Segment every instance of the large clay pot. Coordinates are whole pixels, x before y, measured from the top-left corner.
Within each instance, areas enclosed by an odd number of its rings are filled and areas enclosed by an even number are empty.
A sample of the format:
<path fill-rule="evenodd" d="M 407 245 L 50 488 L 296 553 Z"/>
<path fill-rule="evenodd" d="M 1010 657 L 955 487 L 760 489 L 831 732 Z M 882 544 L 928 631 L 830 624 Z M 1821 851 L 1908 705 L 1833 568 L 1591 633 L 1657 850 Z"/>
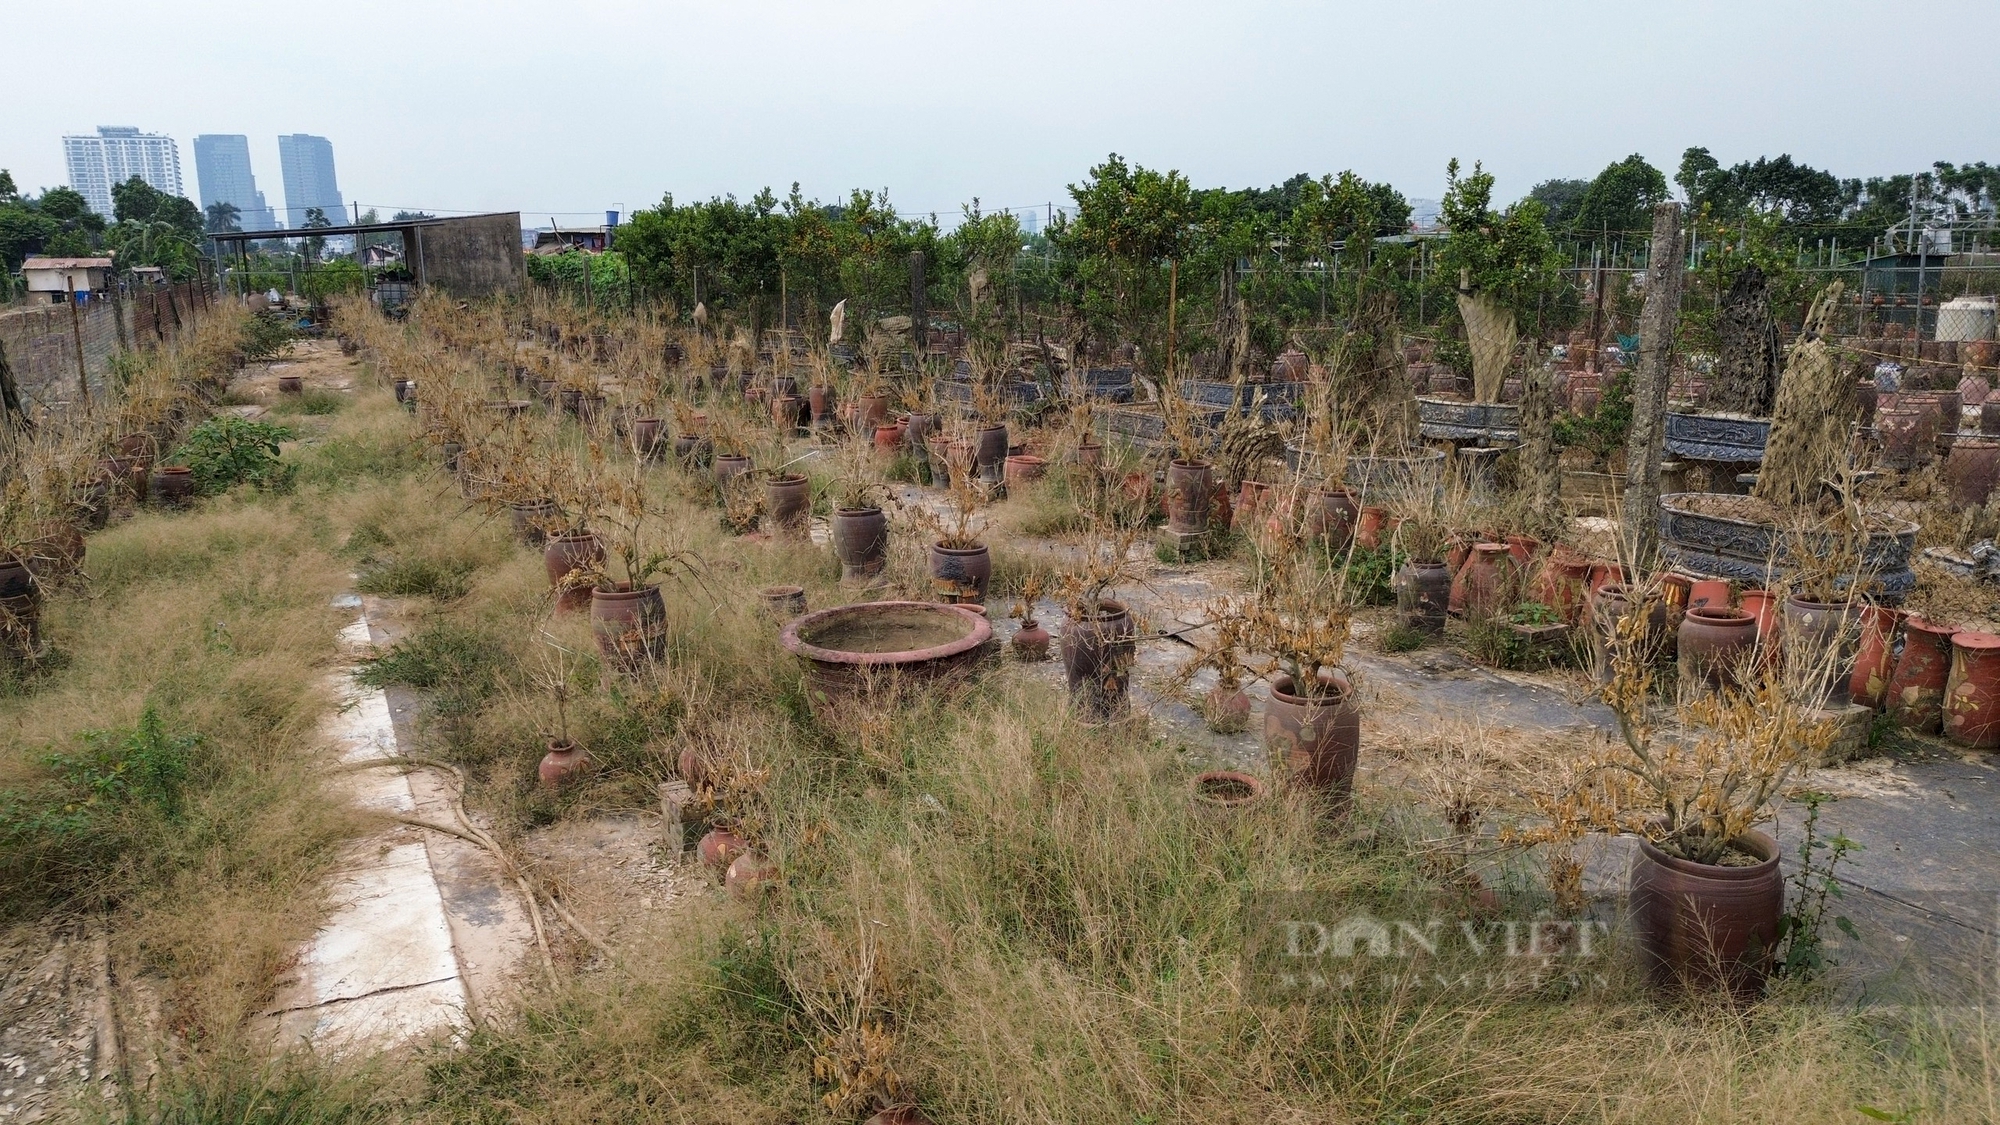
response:
<path fill-rule="evenodd" d="M 1954 743 L 1978 749 L 2000 748 L 2000 635 L 1975 631 L 1963 631 L 1953 635 L 1951 669 L 1944 702 L 1943 728 L 1945 736 Z"/>
<path fill-rule="evenodd" d="M 890 400 L 887 394 L 864 395 L 858 399 L 854 422 L 855 427 L 863 433 L 872 433 L 874 429 L 887 423 Z"/>
<path fill-rule="evenodd" d="M 571 741 L 559 739 L 549 741 L 545 754 L 538 764 L 538 780 L 544 788 L 555 789 L 586 771 L 592 763 L 591 755 Z"/>
<path fill-rule="evenodd" d="M 1127 709 L 1130 678 L 1136 657 L 1133 622 L 1124 603 L 1101 599 L 1093 613 L 1081 619 L 1073 617 L 1066 622 L 1060 642 L 1066 680 L 1073 703 L 1091 720 L 1108 720 L 1122 715 Z"/>
<path fill-rule="evenodd" d="M 1355 543 L 1361 550 L 1374 551 L 1380 549 L 1382 532 L 1388 521 L 1388 508 L 1370 505 L 1364 507 L 1360 510 L 1355 533 Z"/>
<path fill-rule="evenodd" d="M 36 592 L 31 569 L 16 556 L 0 556 L 0 598 L 16 598 L 30 596 Z"/>
<path fill-rule="evenodd" d="M 886 563 L 888 540 L 887 520 L 879 506 L 837 509 L 831 522 L 832 536 L 835 552 L 841 563 L 843 583 L 866 583 L 881 574 Z"/>
<path fill-rule="evenodd" d="M 1641 840 L 1630 871 L 1629 909 L 1635 941 L 1651 985 L 1667 991 L 1686 985 L 1722 986 L 1745 1000 L 1759 995 L 1776 946 L 1784 891 L 1777 845 L 1765 834 L 1752 831 L 1737 841 L 1738 849 L 1759 859 L 1750 866 L 1706 865 L 1667 855 L 1649 840 Z"/>
<path fill-rule="evenodd" d="M 643 417 L 632 420 L 632 433 L 636 455 L 642 459 L 651 460 L 658 452 L 661 430 L 661 422 L 659 418 Z"/>
<path fill-rule="evenodd" d="M 815 385 L 809 389 L 807 397 L 811 418 L 814 425 L 821 425 L 829 420 L 834 401 L 833 389 L 824 385 Z"/>
<path fill-rule="evenodd" d="M 1102 460 L 1102 445 L 1093 442 L 1081 443 L 1067 454 L 1067 461 L 1082 469 L 1093 471 L 1100 467 Z"/>
<path fill-rule="evenodd" d="M 1334 551 L 1345 549 L 1352 537 L 1359 515 L 1359 507 L 1352 493 L 1344 488 L 1316 489 L 1308 499 L 1305 530 L 1309 537 L 1326 540 Z"/>
<path fill-rule="evenodd" d="M 1720 609 L 1729 607 L 1731 587 L 1729 581 L 1721 579 L 1697 579 L 1690 584 L 1686 609 L 1690 611 L 1697 609 Z"/>
<path fill-rule="evenodd" d="M 1753 616 L 1757 623 L 1757 637 L 1759 646 L 1767 652 L 1774 651 L 1778 642 L 1780 621 L 1779 600 L 1775 592 L 1760 587 L 1743 590 L 1739 597 L 1739 607 Z"/>
<path fill-rule="evenodd" d="M 1609 583 L 1598 589 L 1590 600 L 1589 613 L 1593 623 L 1592 642 L 1599 678 L 1607 681 L 1613 671 L 1613 658 L 1617 653 L 1615 647 L 1619 621 L 1636 611 L 1630 588 L 1621 583 Z M 1636 655 L 1648 664 L 1659 655 L 1668 631 L 1668 608 L 1664 600 L 1657 597 L 1651 600 L 1645 629 L 1639 634 L 1642 651 Z"/>
<path fill-rule="evenodd" d="M 981 427 L 977 433 L 974 455 L 978 478 L 989 483 L 999 483 L 1003 478 L 1003 465 L 1009 451 L 1008 432 L 1005 425 L 995 424 Z"/>
<path fill-rule="evenodd" d="M 195 493 L 195 485 L 189 468 L 184 466 L 163 466 L 153 469 L 150 486 L 152 496 L 167 505 L 178 507 L 188 505 Z"/>
<path fill-rule="evenodd" d="M 606 556 L 602 543 L 594 533 L 584 531 L 567 533 L 550 537 L 544 550 L 545 568 L 552 587 L 557 591 L 557 609 L 564 611 L 577 611 L 591 604 L 595 576 Z"/>
<path fill-rule="evenodd" d="M 593 632 L 599 651 L 609 666 L 628 674 L 635 674 L 658 664 L 666 654 L 667 630 L 664 602 L 658 587 L 651 584 L 635 591 L 622 585 L 616 590 L 591 590 L 590 615 Z"/>
<path fill-rule="evenodd" d="M 919 412 L 911 412 L 905 419 L 903 436 L 906 445 L 920 456 L 925 455 L 929 439 L 936 433 L 938 417 L 935 413 Z"/>
<path fill-rule="evenodd" d="M 1944 471 L 1952 502 L 1960 508 L 1976 508 L 1984 506 L 2000 475 L 2000 440 L 1965 438 L 1958 441 L 1950 450 Z"/>
<path fill-rule="evenodd" d="M 751 462 L 748 456 L 735 453 L 724 453 L 713 456 L 713 475 L 719 491 L 727 492 L 733 481 L 749 472 L 751 468 Z"/>
<path fill-rule="evenodd" d="M 1212 468 L 1206 462 L 1175 460 L 1170 463 L 1166 475 L 1166 500 L 1169 530 L 1181 534 L 1197 534 L 1206 531 L 1211 508 L 1211 497 L 1214 489 Z"/>
<path fill-rule="evenodd" d="M 1006 483 L 1010 491 L 1042 479 L 1046 472 L 1047 461 L 1042 457 L 1030 454 L 1021 454 L 1008 456 L 1005 461 L 1004 474 Z"/>
<path fill-rule="evenodd" d="M 1682 670 L 1691 679 L 1712 685 L 1730 685 L 1740 680 L 1739 671 L 1756 647 L 1756 619 L 1748 613 L 1725 606 L 1691 608 L 1683 618 L 1678 631 L 1678 659 Z"/>
<path fill-rule="evenodd" d="M 1846 603 L 1821 603 L 1794 596 L 1784 602 L 1782 614 L 1785 642 L 1783 650 L 1789 682 L 1802 685 L 1806 705 L 1838 709 L 1848 705 L 1858 639 L 1859 607 Z"/>
<path fill-rule="evenodd" d="M 1452 577 L 1444 562 L 1411 560 L 1398 571 L 1395 581 L 1398 623 L 1404 627 L 1416 629 L 1431 637 L 1444 633 L 1448 611 Z"/>
<path fill-rule="evenodd" d="M 984 544 L 967 547 L 949 547 L 938 541 L 931 546 L 929 556 L 929 570 L 934 586 L 943 602 L 984 604 L 991 575 L 991 561 L 988 549 Z"/>
<path fill-rule="evenodd" d="M 1911 469 L 1927 463 L 1933 455 L 1934 412 L 1899 405 L 1895 407 L 1879 407 L 1876 413 L 1876 430 L 1882 445 L 1884 463 L 1894 468 Z"/>
<path fill-rule="evenodd" d="M 1360 715 L 1352 687 L 1344 675 L 1335 674 L 1331 682 L 1322 677 L 1317 694 L 1299 695 L 1292 677 L 1280 675 L 1271 681 L 1270 698 L 1265 707 L 1264 743 L 1288 784 L 1296 784 L 1322 792 L 1344 807 L 1350 797 L 1360 741 Z"/>
<path fill-rule="evenodd" d="M 810 481 L 802 474 L 793 473 L 771 478 L 765 481 L 766 509 L 769 526 L 777 533 L 802 538 L 808 533 L 811 511 Z"/>
<path fill-rule="evenodd" d="M 1927 734 L 1936 734 L 1941 726 L 1944 700 L 1952 663 L 1952 637 L 1958 630 L 1953 626 L 1933 622 L 1912 614 L 1904 620 L 1904 648 L 1888 684 L 1886 699 L 1889 712 L 1898 726 Z"/>
<path fill-rule="evenodd" d="M 748 849 L 747 844 L 736 832 L 728 828 L 714 827 L 699 840 L 696 850 L 698 858 L 709 867 L 719 870 L 725 869 L 738 857 L 746 853 Z"/>
<path fill-rule="evenodd" d="M 529 503 L 515 503 L 509 505 L 510 529 L 515 540 L 525 546 L 538 547 L 545 545 L 548 529 L 558 518 L 556 506 L 546 499 Z"/>
<path fill-rule="evenodd" d="M 1555 610 L 1566 621 L 1573 624 L 1580 618 L 1587 597 L 1589 577 L 1592 565 L 1590 560 L 1559 545 L 1544 561 L 1532 587 L 1532 595 L 1535 600 Z"/>
<path fill-rule="evenodd" d="M 1450 593 L 1450 610 L 1468 618 L 1483 619 L 1507 609 L 1507 587 L 1512 577 L 1509 547 L 1505 543 L 1476 543 L 1465 566 L 1454 579 Z"/>
<path fill-rule="evenodd" d="M 806 400 L 794 393 L 773 398 L 770 408 L 773 421 L 781 430 L 796 430 L 805 428 L 809 425 Z"/>
<path fill-rule="evenodd" d="M 1267 483 L 1246 479 L 1241 482 L 1239 493 L 1232 516 L 1232 527 L 1253 528 L 1257 520 L 1264 518 L 1266 508 L 1273 502 L 1273 487 Z"/>
<path fill-rule="evenodd" d="M 1894 665 L 1894 645 L 1904 614 L 1901 610 L 1871 604 L 1862 607 L 1860 646 L 1850 684 L 1850 694 L 1853 701 L 1877 710 L 1883 707 L 1888 694 L 1888 684 Z"/>

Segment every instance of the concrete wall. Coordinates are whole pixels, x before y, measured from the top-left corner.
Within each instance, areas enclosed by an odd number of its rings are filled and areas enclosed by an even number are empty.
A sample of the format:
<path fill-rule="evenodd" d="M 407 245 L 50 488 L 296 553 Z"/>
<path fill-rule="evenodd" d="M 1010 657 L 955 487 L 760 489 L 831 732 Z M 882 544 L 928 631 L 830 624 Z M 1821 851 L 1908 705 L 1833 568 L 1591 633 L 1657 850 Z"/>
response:
<path fill-rule="evenodd" d="M 416 227 L 416 245 L 410 248 L 407 262 L 421 283 L 438 287 L 458 299 L 475 299 L 499 295 L 521 298 L 527 283 L 518 212 L 441 220 Z"/>
<path fill-rule="evenodd" d="M 101 399 L 108 390 L 112 357 L 123 351 L 157 346 L 190 329 L 207 310 L 213 295 L 201 291 L 195 283 L 140 289 L 128 294 L 100 293 L 86 305 L 78 307 L 73 321 L 72 306 L 36 303 L 0 310 L 0 364 L 8 370 L 30 416 L 39 417 L 60 411 L 80 398 L 77 344 L 80 335 L 83 347 L 83 366 L 93 398 Z"/>

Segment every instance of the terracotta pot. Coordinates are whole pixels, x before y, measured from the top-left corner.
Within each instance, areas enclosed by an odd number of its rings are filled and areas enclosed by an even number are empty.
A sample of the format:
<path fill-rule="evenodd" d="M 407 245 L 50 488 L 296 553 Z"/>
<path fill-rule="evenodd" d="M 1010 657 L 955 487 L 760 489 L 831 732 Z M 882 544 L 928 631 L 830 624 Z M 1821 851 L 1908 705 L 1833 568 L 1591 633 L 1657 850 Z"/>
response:
<path fill-rule="evenodd" d="M 803 474 L 792 473 L 767 479 L 764 484 L 768 525 L 774 532 L 794 537 L 804 537 L 808 532 L 811 513 L 811 499 L 810 482 Z"/>
<path fill-rule="evenodd" d="M 834 398 L 832 388 L 822 385 L 815 385 L 809 389 L 807 400 L 812 422 L 816 424 L 821 424 L 829 420 Z"/>
<path fill-rule="evenodd" d="M 161 502 L 174 507 L 181 507 L 190 503 L 196 492 L 190 468 L 182 466 L 163 466 L 154 469 L 151 474 L 150 487 L 151 494 Z"/>
<path fill-rule="evenodd" d="M 1395 579 L 1398 623 L 1407 628 L 1414 628 L 1432 637 L 1444 633 L 1449 605 L 1452 575 L 1443 562 L 1411 560 L 1399 570 Z"/>
<path fill-rule="evenodd" d="M 1909 469 L 1929 462 L 1933 455 L 1934 415 L 1931 411 L 1899 406 L 1893 407 L 1879 407 L 1876 413 L 1876 430 L 1882 445 L 1884 463 L 1896 468 Z"/>
<path fill-rule="evenodd" d="M 1150 473 L 1135 471 L 1124 474 L 1121 486 L 1121 490 L 1126 499 L 1143 511 L 1149 519 L 1154 511 L 1154 480 Z"/>
<path fill-rule="evenodd" d="M 1678 629 L 1678 657 L 1681 669 L 1691 679 L 1713 685 L 1730 685 L 1740 681 L 1739 671 L 1755 650 L 1757 620 L 1748 613 L 1722 605 L 1718 607 L 1697 607 L 1687 611 Z"/>
<path fill-rule="evenodd" d="M 1887 685 L 1886 700 L 1889 712 L 1898 726 L 1928 734 L 1938 733 L 1942 720 L 1944 699 L 1952 665 L 1952 637 L 1958 631 L 1955 626 L 1936 623 L 1912 614 L 1904 620 L 1904 648 Z"/>
<path fill-rule="evenodd" d="M 1838 708 L 1848 705 L 1858 639 L 1859 607 L 1845 603 L 1819 603 L 1794 596 L 1786 600 L 1782 609 L 1783 651 L 1790 683 L 1806 685 L 1804 699 L 1807 706 Z"/>
<path fill-rule="evenodd" d="M 1979 426 L 1980 434 L 1991 436 L 2000 436 L 2000 399 L 1989 398 L 1986 402 L 1982 403 Z"/>
<path fill-rule="evenodd" d="M 2000 477 L 2000 440 L 1964 438 L 1953 445 L 1947 458 L 1944 474 L 1952 501 L 1959 508 L 1983 508 Z"/>
<path fill-rule="evenodd" d="M 676 435 L 673 445 L 675 460 L 685 470 L 692 470 L 711 463 L 713 459 L 713 446 L 707 439 L 699 434 L 690 432 Z"/>
<path fill-rule="evenodd" d="M 1247 479 L 1241 482 L 1232 518 L 1232 526 L 1253 527 L 1255 520 L 1263 518 L 1273 499 L 1272 486 L 1266 483 Z"/>
<path fill-rule="evenodd" d="M 718 827 L 709 830 L 697 844 L 697 855 L 703 863 L 717 870 L 725 869 L 739 856 L 748 852 L 747 844 L 739 835 L 730 829 Z"/>
<path fill-rule="evenodd" d="M 1271 365 L 1270 375 L 1273 382 L 1299 382 L 1305 379 L 1310 367 L 1309 359 L 1305 354 L 1294 349 L 1288 349 L 1277 357 Z"/>
<path fill-rule="evenodd" d="M 1476 543 L 1465 566 L 1454 579 L 1449 596 L 1449 609 L 1470 618 L 1484 618 L 1506 609 L 1511 579 L 1511 553 L 1506 543 Z"/>
<path fill-rule="evenodd" d="M 1030 454 L 1019 454 L 1007 457 L 1004 464 L 1004 478 L 1010 490 L 1042 479 L 1046 472 L 1047 462 L 1043 457 Z"/>
<path fill-rule="evenodd" d="M 935 413 L 913 412 L 906 417 L 904 424 L 904 442 L 915 452 L 921 456 L 927 455 L 927 446 L 930 438 L 937 432 L 938 417 Z"/>
<path fill-rule="evenodd" d="M 1099 602 L 1095 613 L 1083 619 L 1072 617 L 1065 625 L 1061 644 L 1066 680 L 1073 704 L 1092 720 L 1108 720 L 1124 714 L 1128 706 L 1129 683 L 1136 656 L 1133 622 L 1125 604 L 1105 599 Z"/>
<path fill-rule="evenodd" d="M 625 588 L 613 590 L 594 589 L 591 593 L 590 615 L 593 632 L 599 650 L 607 665 L 627 674 L 636 674 L 659 664 L 666 655 L 667 629 L 664 602 L 657 585 L 651 585 L 635 590 Z"/>
<path fill-rule="evenodd" d="M 880 575 L 885 567 L 889 540 L 886 517 L 878 506 L 843 508 L 836 511 L 831 522 L 831 535 L 836 555 L 841 563 L 843 583 L 855 584 L 868 582 Z"/>
<path fill-rule="evenodd" d="M 772 886 L 778 878 L 778 869 L 774 863 L 757 852 L 745 850 L 730 861 L 725 871 L 724 884 L 726 892 L 738 899 L 746 899 Z"/>
<path fill-rule="evenodd" d="M 1101 466 L 1102 448 L 1101 444 L 1090 444 L 1081 444 L 1067 454 L 1067 459 L 1070 463 L 1087 470 L 1094 470 Z"/>
<path fill-rule="evenodd" d="M 1359 517 L 1359 507 L 1352 493 L 1344 488 L 1314 490 L 1307 503 L 1305 532 L 1309 537 L 1326 540 L 1335 551 L 1344 549 L 1350 541 Z"/>
<path fill-rule="evenodd" d="M 636 455 L 642 459 L 652 459 L 658 450 L 661 431 L 661 419 L 651 417 L 635 418 L 632 423 L 632 434 Z"/>
<path fill-rule="evenodd" d="M 1540 541 L 1530 536 L 1514 534 L 1508 534 L 1503 540 L 1514 563 L 1520 573 L 1526 573 L 1530 562 L 1540 553 L 1542 545 Z"/>
<path fill-rule="evenodd" d="M 1573 624 L 1580 618 L 1587 595 L 1591 561 L 1560 546 L 1543 561 L 1531 588 L 1532 598 L 1554 610 L 1567 622 Z"/>
<path fill-rule="evenodd" d="M 1631 866 L 1629 908 L 1635 941 L 1650 983 L 1657 989 L 1672 990 L 1686 985 L 1721 986 L 1745 1000 L 1759 995 L 1776 946 L 1784 889 L 1776 844 L 1765 834 L 1751 831 L 1737 841 L 1739 848 L 1760 860 L 1755 865 L 1738 867 L 1700 864 L 1668 855 L 1648 840 L 1642 839 Z"/>
<path fill-rule="evenodd" d="M 1247 729 L 1252 708 L 1251 698 L 1240 688 L 1225 688 L 1218 683 L 1205 694 L 1200 709 L 1206 725 L 1212 732 L 1220 734 L 1234 734 Z"/>
<path fill-rule="evenodd" d="M 555 505 L 551 501 L 544 500 L 526 504 L 509 504 L 509 511 L 511 532 L 515 540 L 525 546 L 540 547 L 545 545 L 548 529 L 558 518 Z"/>
<path fill-rule="evenodd" d="M 603 544 L 594 533 L 584 531 L 561 534 L 549 538 L 544 550 L 545 568 L 552 586 L 557 592 L 557 608 L 562 611 L 579 611 L 591 603 L 595 574 L 600 570 L 605 557 Z"/>
<path fill-rule="evenodd" d="M 1781 619 L 1779 600 L 1775 592 L 1760 587 L 1743 590 L 1739 597 L 1739 608 L 1751 614 L 1757 622 L 1757 636 L 1759 645 L 1768 652 L 1774 650 L 1778 640 Z"/>
<path fill-rule="evenodd" d="M 1692 582 L 1689 589 L 1687 607 L 1689 611 L 1702 608 L 1713 609 L 1729 608 L 1731 587 L 1727 580 L 1715 579 L 1700 579 Z"/>
<path fill-rule="evenodd" d="M 2000 635 L 1974 631 L 1961 631 L 1952 637 L 1952 663 L 1944 701 L 1943 728 L 1945 736 L 1955 743 L 1977 749 L 2000 748 Z"/>
<path fill-rule="evenodd" d="M 774 375 L 770 381 L 770 392 L 774 400 L 785 397 L 796 397 L 798 392 L 798 386 L 796 378 L 790 375 Z"/>
<path fill-rule="evenodd" d="M 988 548 L 983 544 L 963 548 L 946 546 L 940 541 L 931 546 L 929 556 L 929 572 L 935 589 L 943 602 L 984 604 L 991 575 L 991 561 Z"/>
<path fill-rule="evenodd" d="M 1033 617 L 1025 618 L 1021 627 L 1012 638 L 1011 647 L 1016 657 L 1025 662 L 1043 662 L 1049 658 L 1053 641 L 1052 635 Z"/>
<path fill-rule="evenodd" d="M 1850 685 L 1850 695 L 1853 701 L 1879 711 L 1887 700 L 1889 680 L 1894 667 L 1895 642 L 1905 614 L 1898 609 L 1870 604 L 1862 607 L 1860 645 Z"/>
<path fill-rule="evenodd" d="M 1360 713 L 1351 685 L 1344 675 L 1336 673 L 1331 683 L 1322 678 L 1318 694 L 1298 695 L 1292 677 L 1280 675 L 1272 680 L 1264 720 L 1264 745 L 1288 783 L 1306 787 L 1330 796 L 1337 805 L 1344 807 L 1350 798 L 1360 742 Z"/>
<path fill-rule="evenodd" d="M 277 386 L 280 393 L 287 394 L 301 394 L 303 390 L 303 380 L 301 376 L 287 376 L 278 376 Z"/>
<path fill-rule="evenodd" d="M 742 454 L 724 453 L 713 456 L 713 474 L 719 490 L 727 491 L 733 481 L 749 472 L 751 468 L 750 458 Z"/>
<path fill-rule="evenodd" d="M 1629 588 L 1622 584 L 1610 583 L 1600 588 L 1591 599 L 1589 610 L 1593 625 L 1591 638 L 1599 679 L 1607 682 L 1612 672 L 1612 657 L 1616 655 L 1614 642 L 1619 621 L 1636 610 Z M 1659 655 L 1668 631 L 1668 608 L 1664 601 L 1656 598 L 1651 602 L 1645 629 L 1640 634 L 1641 651 L 1637 656 L 1648 664 Z"/>
<path fill-rule="evenodd" d="M 788 621 L 804 614 L 807 610 L 807 597 L 803 587 L 795 585 L 776 585 L 762 588 L 759 593 L 761 607 L 766 616 L 782 621 Z"/>
<path fill-rule="evenodd" d="M 1213 819 L 1232 817 L 1262 800 L 1266 791 L 1263 782 L 1249 774 L 1231 770 L 1217 770 L 1201 773 L 1190 781 L 1190 806 L 1197 815 Z"/>
<path fill-rule="evenodd" d="M 1176 459 L 1169 464 L 1166 475 L 1166 499 L 1169 530 L 1181 534 L 1198 534 L 1206 531 L 1211 508 L 1211 498 L 1214 488 L 1213 472 L 1211 466 L 1203 462 Z"/>
<path fill-rule="evenodd" d="M 854 418 L 856 428 L 871 433 L 874 429 L 887 424 L 890 400 L 887 394 L 863 395 L 857 400 Z"/>
<path fill-rule="evenodd" d="M 904 444 L 905 428 L 900 424 L 891 424 L 876 427 L 873 433 L 873 443 L 877 453 L 886 456 L 892 456 Z"/>
<path fill-rule="evenodd" d="M 30 568 L 18 558 L 11 556 L 0 557 L 0 598 L 18 598 L 33 595 L 36 589 Z"/>
<path fill-rule="evenodd" d="M 1361 549 L 1371 551 L 1379 550 L 1381 543 L 1381 535 L 1388 519 L 1388 510 L 1384 506 L 1363 506 L 1360 511 L 1355 533 L 1355 543 Z"/>
<path fill-rule="evenodd" d="M 999 483 L 1003 478 L 1003 464 L 1009 452 L 1008 432 L 1006 426 L 996 424 L 983 426 L 978 430 L 975 441 L 974 460 L 979 478 L 989 483 Z"/>
<path fill-rule="evenodd" d="M 1622 585 L 1627 581 L 1623 565 L 1597 560 L 1593 560 L 1590 566 L 1587 583 L 1588 589 L 1587 600 L 1594 597 L 1604 586 L 1614 584 Z"/>
<path fill-rule="evenodd" d="M 794 393 L 773 398 L 770 409 L 773 422 L 782 429 L 796 430 L 806 428 L 809 424 L 806 400 Z"/>
<path fill-rule="evenodd" d="M 593 761 L 588 753 L 570 740 L 550 740 L 547 746 L 547 751 L 538 764 L 538 780 L 544 789 L 555 789 L 588 770 Z"/>

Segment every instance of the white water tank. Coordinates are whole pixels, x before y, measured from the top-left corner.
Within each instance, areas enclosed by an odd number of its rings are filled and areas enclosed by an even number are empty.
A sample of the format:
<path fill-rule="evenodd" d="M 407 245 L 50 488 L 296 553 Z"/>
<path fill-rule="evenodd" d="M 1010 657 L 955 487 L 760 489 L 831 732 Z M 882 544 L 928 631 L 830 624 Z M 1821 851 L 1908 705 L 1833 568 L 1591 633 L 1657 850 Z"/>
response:
<path fill-rule="evenodd" d="M 1968 297 L 1952 298 L 1940 307 L 1937 314 L 1935 338 L 1940 341 L 1979 341 L 1994 339 L 1996 332 L 1996 299 L 1992 297 Z"/>

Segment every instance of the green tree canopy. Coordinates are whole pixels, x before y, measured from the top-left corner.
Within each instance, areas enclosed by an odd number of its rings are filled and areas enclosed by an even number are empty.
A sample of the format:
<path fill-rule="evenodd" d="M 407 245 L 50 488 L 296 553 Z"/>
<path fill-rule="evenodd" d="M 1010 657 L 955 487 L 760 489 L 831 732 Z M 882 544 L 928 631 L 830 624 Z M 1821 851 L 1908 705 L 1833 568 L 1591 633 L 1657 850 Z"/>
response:
<path fill-rule="evenodd" d="M 1608 166 L 1593 180 L 1577 202 L 1570 229 L 1581 238 L 1603 231 L 1632 233 L 1651 230 L 1651 208 L 1670 197 L 1665 176 L 1638 154 L 1633 154 Z"/>
<path fill-rule="evenodd" d="M 1590 181 L 1575 179 L 1550 179 L 1535 185 L 1528 197 L 1540 203 L 1545 208 L 1547 224 L 1554 230 L 1567 231 L 1574 225 L 1585 194 L 1591 186 Z"/>

